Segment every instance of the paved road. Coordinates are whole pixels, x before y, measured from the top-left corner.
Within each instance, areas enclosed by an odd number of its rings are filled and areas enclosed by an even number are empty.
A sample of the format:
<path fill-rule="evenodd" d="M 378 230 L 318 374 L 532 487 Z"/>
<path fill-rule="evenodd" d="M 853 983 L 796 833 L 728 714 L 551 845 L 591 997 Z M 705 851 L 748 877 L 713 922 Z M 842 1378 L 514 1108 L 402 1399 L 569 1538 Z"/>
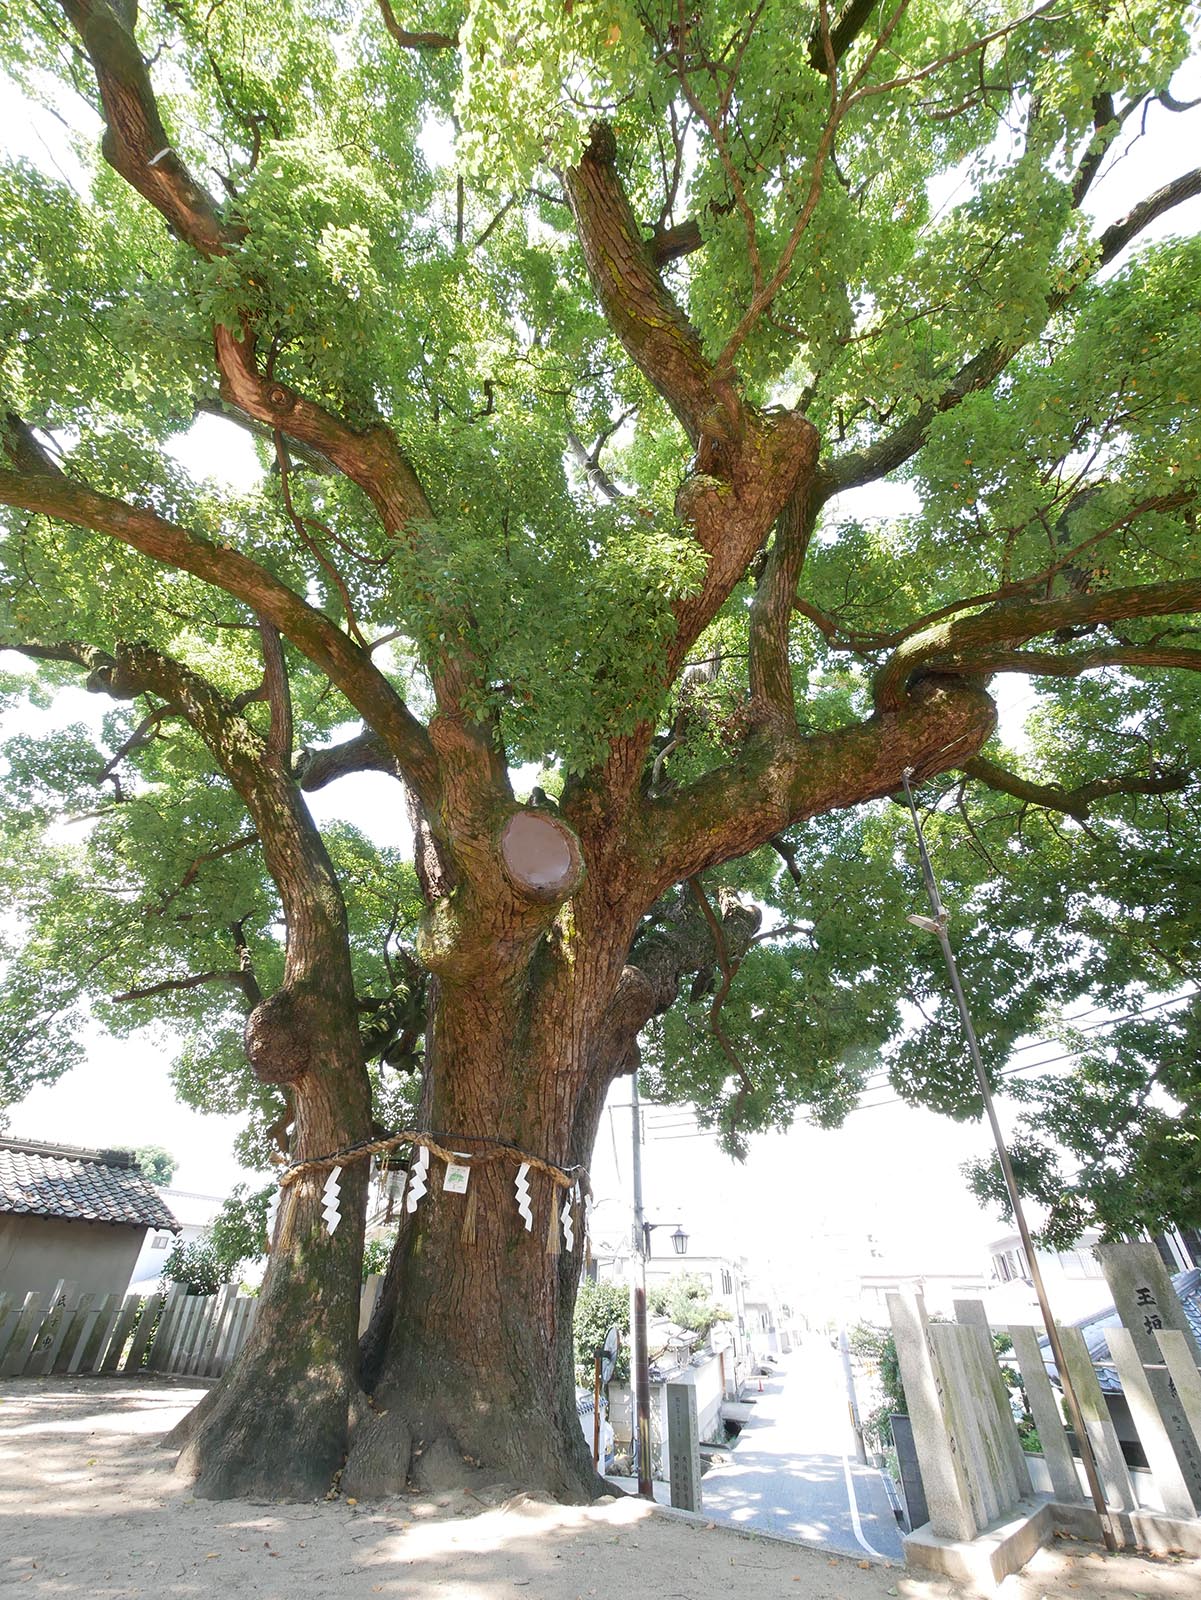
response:
<path fill-rule="evenodd" d="M 841 1364 L 837 1351 L 821 1340 L 781 1360 L 779 1372 L 764 1378 L 762 1395 L 752 1387 L 747 1397 L 755 1401 L 752 1420 L 744 1426 L 727 1464 L 712 1467 L 702 1479 L 703 1512 L 716 1520 L 798 1539 L 855 1556 L 902 1560 L 901 1535 L 879 1472 L 856 1462 Z"/>

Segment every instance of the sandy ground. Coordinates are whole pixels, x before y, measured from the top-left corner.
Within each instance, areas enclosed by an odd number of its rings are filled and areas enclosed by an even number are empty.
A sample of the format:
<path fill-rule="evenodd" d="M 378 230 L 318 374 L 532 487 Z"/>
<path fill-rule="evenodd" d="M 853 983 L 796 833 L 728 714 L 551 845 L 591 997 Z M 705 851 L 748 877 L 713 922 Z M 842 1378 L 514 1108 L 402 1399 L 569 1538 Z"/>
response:
<path fill-rule="evenodd" d="M 592 1600 L 782 1600 L 942 1599 L 960 1593 L 943 1584 L 911 1581 L 901 1568 L 841 1558 L 672 1516 L 631 1499 L 567 1509 L 524 1495 L 497 1495 L 494 1504 L 466 1494 L 435 1499 L 409 1496 L 370 1505 L 347 1500 L 288 1505 L 198 1502 L 172 1475 L 170 1457 L 156 1442 L 202 1392 L 190 1381 L 28 1379 L 0 1383 L 0 1590 L 8 1596 L 121 1599 L 219 1596 L 223 1600 L 353 1600 L 376 1595 L 427 1600 Z M 1087 1546 L 1068 1546 L 1040 1552 L 1026 1572 L 1002 1585 L 1001 1600 L 1196 1600 L 1201 1591 L 1201 1561 L 1104 1556 Z"/>

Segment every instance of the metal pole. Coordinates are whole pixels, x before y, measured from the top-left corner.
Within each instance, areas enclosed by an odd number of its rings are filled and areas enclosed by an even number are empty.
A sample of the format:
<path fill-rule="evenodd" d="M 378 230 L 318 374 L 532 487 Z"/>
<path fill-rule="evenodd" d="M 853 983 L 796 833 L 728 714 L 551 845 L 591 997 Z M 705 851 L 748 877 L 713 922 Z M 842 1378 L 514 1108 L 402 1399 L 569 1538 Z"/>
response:
<path fill-rule="evenodd" d="M 1106 1504 L 1090 1439 L 1087 1434 L 1075 1389 L 1069 1375 L 1057 1326 L 1054 1321 L 1017 1183 L 996 1111 L 990 1087 L 947 930 L 948 915 L 941 901 L 909 781 L 914 769 L 906 767 L 901 776 L 917 839 L 922 874 L 933 914 L 931 928 L 939 939 L 1006 1187 L 1063 1391 L 1092 1499 L 1099 1518 L 1104 1542 L 1109 1551 L 1117 1550 L 1119 1542 Z"/>
<path fill-rule="evenodd" d="M 852 1430 L 855 1438 L 857 1458 L 861 1464 L 867 1465 L 868 1459 L 857 1401 L 851 1359 L 848 1334 L 845 1327 L 841 1327 L 839 1331 L 838 1343 L 847 1397 L 848 1412 Z"/>
<path fill-rule="evenodd" d="M 600 1459 L 600 1402 L 602 1383 L 602 1352 L 598 1349 L 594 1354 L 594 1407 L 593 1452 L 594 1467 L 599 1471 Z"/>
<path fill-rule="evenodd" d="M 637 1447 L 639 1496 L 653 1500 L 650 1435 L 650 1394 L 645 1265 L 647 1233 L 643 1210 L 642 1184 L 640 1107 L 637 1072 L 631 1076 L 633 1214 L 631 1272 L 631 1379 L 633 1410 L 633 1432 Z"/>

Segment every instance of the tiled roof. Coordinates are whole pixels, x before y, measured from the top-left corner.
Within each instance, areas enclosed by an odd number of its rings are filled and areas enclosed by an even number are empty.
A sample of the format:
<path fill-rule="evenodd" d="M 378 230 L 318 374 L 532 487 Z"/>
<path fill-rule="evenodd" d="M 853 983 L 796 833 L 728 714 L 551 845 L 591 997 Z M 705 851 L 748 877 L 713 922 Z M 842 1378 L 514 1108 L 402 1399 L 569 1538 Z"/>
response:
<path fill-rule="evenodd" d="M 111 1223 L 178 1231 L 181 1226 L 126 1152 L 85 1150 L 0 1138 L 0 1213 L 22 1214 L 79 1221 Z"/>
<path fill-rule="evenodd" d="M 1194 1268 L 1172 1276 L 1172 1282 L 1195 1340 L 1201 1347 L 1201 1269 Z M 1106 1335 L 1107 1328 L 1120 1325 L 1119 1315 L 1112 1306 L 1097 1315 L 1080 1320 L 1074 1325 L 1080 1328 L 1091 1359 L 1095 1362 L 1108 1363 L 1111 1358 Z M 1106 1393 L 1121 1394 L 1123 1387 L 1113 1366 L 1102 1365 L 1095 1371 L 1100 1388 Z M 1058 1383 L 1058 1374 L 1054 1363 L 1049 1357 L 1048 1340 L 1044 1337 L 1039 1341 L 1045 1352 L 1045 1363 L 1052 1378 Z"/>

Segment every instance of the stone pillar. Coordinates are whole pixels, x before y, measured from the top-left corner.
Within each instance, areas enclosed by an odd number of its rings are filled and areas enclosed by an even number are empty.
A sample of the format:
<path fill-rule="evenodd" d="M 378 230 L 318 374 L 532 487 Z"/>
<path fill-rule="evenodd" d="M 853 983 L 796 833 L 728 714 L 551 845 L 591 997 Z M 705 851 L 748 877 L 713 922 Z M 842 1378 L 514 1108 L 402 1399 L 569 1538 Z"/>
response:
<path fill-rule="evenodd" d="M 974 1518 L 979 1531 L 1008 1513 L 1023 1497 L 1010 1463 L 1008 1437 L 1016 1432 L 1009 1405 L 998 1407 L 993 1378 L 981 1354 L 980 1329 L 951 1323 L 933 1323 L 928 1330 L 944 1385 L 944 1412 L 959 1443 Z"/>
<path fill-rule="evenodd" d="M 1067 1367 L 1094 1455 L 1107 1506 L 1123 1510 L 1137 1510 L 1137 1502 L 1129 1472 L 1082 1333 L 1078 1328 L 1060 1327 L 1058 1331 Z"/>
<path fill-rule="evenodd" d="M 1182 1333 L 1176 1330 L 1157 1331 L 1156 1337 L 1170 1376 L 1175 1386 L 1179 1401 L 1199 1446 L 1201 1446 L 1201 1377 L 1191 1344 Z"/>
<path fill-rule="evenodd" d="M 1170 1516 L 1188 1519 L 1196 1515 L 1198 1509 L 1178 1462 L 1175 1444 L 1154 1400 L 1149 1379 L 1151 1375 L 1145 1371 L 1131 1334 L 1127 1329 L 1115 1326 L 1106 1329 L 1107 1341 L 1137 1433 L 1166 1512 Z"/>
<path fill-rule="evenodd" d="M 944 1405 L 944 1383 L 930 1338 L 922 1297 L 889 1293 L 887 1301 L 930 1518 L 929 1527 L 937 1536 L 958 1540 L 972 1540 L 977 1532 L 961 1445 Z"/>
<path fill-rule="evenodd" d="M 1009 1470 L 1005 1475 L 1010 1485 L 1011 1498 L 1009 1503 L 1028 1497 L 1032 1492 L 1029 1468 L 1013 1416 L 1010 1397 L 1000 1370 L 985 1307 L 983 1301 L 955 1299 L 954 1304 L 956 1319 L 962 1326 L 974 1328 L 979 1348 L 981 1361 L 992 1388 L 999 1421 L 997 1432 L 998 1442 L 1006 1454 Z"/>
<path fill-rule="evenodd" d="M 1096 1245 L 1095 1250 L 1112 1293 L 1120 1321 L 1129 1332 L 1140 1362 L 1147 1370 L 1146 1379 L 1169 1438 L 1192 1505 L 1201 1508 L 1201 1452 L 1169 1373 L 1162 1369 L 1162 1354 L 1155 1335 L 1165 1329 L 1182 1333 L 1196 1363 L 1199 1358 L 1189 1325 L 1156 1246 L 1142 1241 Z"/>
<path fill-rule="evenodd" d="M 699 1428 L 695 1386 L 690 1382 L 668 1382 L 666 1386 L 670 1499 L 673 1507 L 690 1511 L 701 1511 L 701 1465 L 699 1447 Z"/>
<path fill-rule="evenodd" d="M 901 1484 L 909 1532 L 930 1520 L 913 1434 L 911 1419 L 907 1414 L 893 1414 L 889 1419 L 901 1477 Z"/>
<path fill-rule="evenodd" d="M 1069 1504 L 1083 1503 L 1084 1498 L 1059 1406 L 1048 1376 L 1036 1327 L 1011 1325 L 1006 1330 L 1013 1344 L 1017 1361 L 1051 1479 L 1053 1494 L 1058 1501 Z"/>

